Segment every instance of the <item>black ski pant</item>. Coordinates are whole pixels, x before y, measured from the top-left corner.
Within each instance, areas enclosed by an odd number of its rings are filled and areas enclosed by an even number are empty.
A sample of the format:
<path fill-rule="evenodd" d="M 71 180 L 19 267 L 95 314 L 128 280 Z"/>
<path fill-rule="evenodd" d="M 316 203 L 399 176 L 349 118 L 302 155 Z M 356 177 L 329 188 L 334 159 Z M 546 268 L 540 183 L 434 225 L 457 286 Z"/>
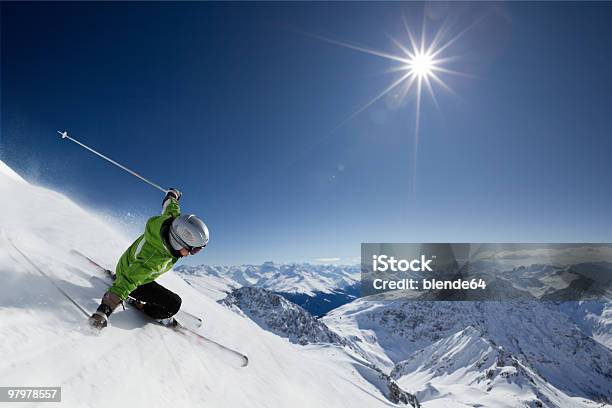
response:
<path fill-rule="evenodd" d="M 163 319 L 171 317 L 179 311 L 182 301 L 182 299 L 175 293 L 171 291 L 154 281 L 140 286 L 130 293 L 130 296 L 141 302 L 145 303 L 143 311 L 149 316 L 154 319 Z"/>

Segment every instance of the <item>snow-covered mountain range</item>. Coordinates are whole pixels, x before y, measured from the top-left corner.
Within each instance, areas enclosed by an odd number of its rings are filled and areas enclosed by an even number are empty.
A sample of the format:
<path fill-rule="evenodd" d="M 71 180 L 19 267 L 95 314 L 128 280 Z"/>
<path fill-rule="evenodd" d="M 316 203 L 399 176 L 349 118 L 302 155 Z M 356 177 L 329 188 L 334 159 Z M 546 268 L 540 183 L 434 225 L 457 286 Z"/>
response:
<path fill-rule="evenodd" d="M 360 288 L 360 265 L 343 266 L 335 265 L 321 265 L 306 263 L 279 264 L 270 261 L 260 265 L 213 266 L 209 265 L 192 266 L 188 265 L 177 266 L 175 270 L 191 285 L 221 298 L 234 289 L 242 287 L 255 287 L 264 289 L 281 295 L 306 309 L 315 316 L 322 316 L 330 310 L 353 300 L 359 296 Z"/>
<path fill-rule="evenodd" d="M 397 300 L 392 302 L 362 298 L 331 311 L 326 317 L 317 320 L 305 310 L 266 290 L 253 287 L 236 289 L 220 302 L 250 318 L 266 330 L 301 344 L 324 342 L 342 344 L 389 378 L 401 390 L 415 395 L 424 406 L 549 407 L 583 407 L 604 406 L 612 400 L 612 353 L 609 341 L 612 308 L 608 302 L 567 302 L 563 303 L 531 301 L 493 302 L 436 302 Z M 534 265 L 530 271 L 546 269 Z"/>
<path fill-rule="evenodd" d="M 609 344 L 601 343 L 581 330 L 571 316 L 564 312 L 568 305 L 535 301 L 499 302 L 431 302 L 399 300 L 392 302 L 382 302 L 360 299 L 334 310 L 322 319 L 327 326 L 341 335 L 377 366 L 386 368 L 401 387 L 415 394 L 424 405 L 464 404 L 468 406 L 526 406 L 569 407 L 593 406 L 594 402 L 612 402 L 612 351 Z M 600 304 L 609 316 L 610 304 Z"/>
<path fill-rule="evenodd" d="M 198 277 L 204 276 L 218 278 L 228 288 L 235 288 L 245 286 L 252 286 L 262 288 L 272 292 L 283 293 L 299 293 L 313 296 L 318 293 L 330 293 L 357 284 L 360 278 L 360 265 L 347 266 L 329 265 L 321 265 L 305 263 L 278 264 L 270 261 L 259 265 L 216 266 L 206 265 L 193 266 L 185 265 L 178 266 L 175 271 Z"/>

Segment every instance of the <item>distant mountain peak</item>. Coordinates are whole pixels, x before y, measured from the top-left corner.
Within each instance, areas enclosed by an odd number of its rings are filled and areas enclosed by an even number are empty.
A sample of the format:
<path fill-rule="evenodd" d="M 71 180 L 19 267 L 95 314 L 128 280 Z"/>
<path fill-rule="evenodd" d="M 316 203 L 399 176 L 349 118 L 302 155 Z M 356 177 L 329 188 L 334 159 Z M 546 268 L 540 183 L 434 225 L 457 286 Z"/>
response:
<path fill-rule="evenodd" d="M 234 288 L 240 286 L 250 286 L 261 287 L 274 292 L 291 293 L 300 293 L 313 296 L 317 293 L 330 293 L 347 288 L 359 282 L 360 276 L 360 265 L 345 266 L 331 265 L 317 265 L 305 263 L 276 263 L 269 260 L 260 265 L 249 265 L 217 266 L 208 265 L 190 266 L 185 265 L 176 267 L 175 271 L 186 274 L 197 276 L 215 276 L 222 280 L 228 288 Z"/>

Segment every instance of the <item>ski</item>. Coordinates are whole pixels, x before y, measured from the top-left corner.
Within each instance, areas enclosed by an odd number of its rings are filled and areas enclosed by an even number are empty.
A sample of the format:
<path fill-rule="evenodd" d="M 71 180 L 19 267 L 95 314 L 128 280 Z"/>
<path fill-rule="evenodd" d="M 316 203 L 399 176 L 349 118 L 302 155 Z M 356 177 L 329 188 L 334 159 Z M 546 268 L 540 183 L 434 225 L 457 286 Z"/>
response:
<path fill-rule="evenodd" d="M 207 344 L 216 348 L 219 350 L 232 355 L 238 359 L 241 367 L 246 367 L 249 363 L 248 356 L 207 337 L 200 334 L 194 329 L 190 328 L 181 321 L 175 318 L 174 320 L 175 324 L 173 325 L 168 325 L 156 320 L 152 320 L 161 325 L 172 329 L 175 331 L 193 339 Z M 112 280 L 113 272 L 105 268 L 86 255 L 74 249 L 71 252 L 71 253 L 87 261 L 98 270 L 103 273 L 107 278 Z M 193 319 L 198 319 L 201 325 L 201 319 L 194 315 L 187 312 L 183 312 L 185 315 L 180 318 L 190 317 Z M 109 282 L 95 276 L 92 277 L 102 282 L 108 287 L 112 285 L 112 281 Z M 132 300 L 137 302 L 136 298 Z M 136 306 L 135 309 L 139 310 Z"/>

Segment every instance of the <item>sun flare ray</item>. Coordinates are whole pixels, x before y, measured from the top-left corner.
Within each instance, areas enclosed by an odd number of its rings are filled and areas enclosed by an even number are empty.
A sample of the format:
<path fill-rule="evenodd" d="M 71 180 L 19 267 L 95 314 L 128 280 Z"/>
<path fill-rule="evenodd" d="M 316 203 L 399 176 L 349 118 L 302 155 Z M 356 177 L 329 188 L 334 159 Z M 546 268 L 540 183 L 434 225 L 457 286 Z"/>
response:
<path fill-rule="evenodd" d="M 414 119 L 414 141 L 412 179 L 411 189 L 414 193 L 416 181 L 417 157 L 420 133 L 423 95 L 428 93 L 437 110 L 441 111 L 439 102 L 434 90 L 434 85 L 453 95 L 457 95 L 444 80 L 444 76 L 451 75 L 473 77 L 448 67 L 449 63 L 457 61 L 458 57 L 445 55 L 452 45 L 477 23 L 477 21 L 449 39 L 449 28 L 443 25 L 430 36 L 431 40 L 427 40 L 425 21 L 423 21 L 418 37 L 414 35 L 405 17 L 403 21 L 407 36 L 407 41 L 402 41 L 397 38 L 389 36 L 390 41 L 397 49 L 396 53 L 387 52 L 335 40 L 320 37 L 316 37 L 327 42 L 371 55 L 389 60 L 397 64 L 385 71 L 389 73 L 397 73 L 398 77 L 379 93 L 340 123 L 336 128 L 340 127 L 370 107 L 375 103 L 398 88 L 398 93 L 393 95 L 398 107 L 410 95 L 414 95 L 415 114 Z"/>

